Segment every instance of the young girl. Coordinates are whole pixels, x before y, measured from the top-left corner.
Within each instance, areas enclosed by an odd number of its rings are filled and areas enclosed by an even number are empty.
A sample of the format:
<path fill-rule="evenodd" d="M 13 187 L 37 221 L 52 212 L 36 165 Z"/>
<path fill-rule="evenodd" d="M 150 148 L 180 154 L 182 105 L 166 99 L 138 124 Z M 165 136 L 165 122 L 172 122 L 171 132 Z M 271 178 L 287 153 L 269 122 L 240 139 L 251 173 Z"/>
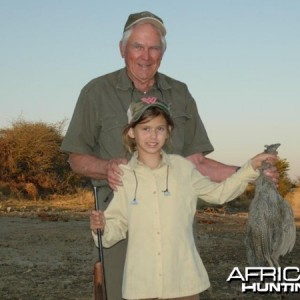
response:
<path fill-rule="evenodd" d="M 119 187 L 107 209 L 103 212 L 92 211 L 90 218 L 91 227 L 96 245 L 98 244 L 96 230 L 101 229 L 103 233 L 102 238 L 104 247 L 110 247 L 125 238 L 128 231 L 128 244 L 123 279 L 123 299 L 175 299 L 198 300 L 201 292 L 210 286 L 209 279 L 194 242 L 192 226 L 198 197 L 208 202 L 221 204 L 234 199 L 244 191 L 248 183 L 256 179 L 259 174 L 257 170 L 265 159 L 274 164 L 277 156 L 264 153 L 258 155 L 250 160 L 228 179 L 220 183 L 213 182 L 207 177 L 203 176 L 197 171 L 192 163 L 179 155 L 167 155 L 163 149 L 169 139 L 174 126 L 168 105 L 154 97 L 147 97 L 131 104 L 128 113 L 128 124 L 123 133 L 123 142 L 128 151 L 133 155 L 128 164 L 120 166 L 124 172 L 122 177 L 123 185 Z"/>

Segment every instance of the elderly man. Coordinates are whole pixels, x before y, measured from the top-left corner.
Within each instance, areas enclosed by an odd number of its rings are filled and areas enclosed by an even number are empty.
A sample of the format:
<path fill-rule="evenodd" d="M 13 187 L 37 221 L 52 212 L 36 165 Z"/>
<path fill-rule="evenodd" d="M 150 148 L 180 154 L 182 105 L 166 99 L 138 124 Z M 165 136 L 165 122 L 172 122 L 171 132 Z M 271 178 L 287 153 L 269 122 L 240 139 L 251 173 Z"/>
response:
<path fill-rule="evenodd" d="M 61 149 L 70 153 L 69 158 L 70 166 L 75 172 L 91 178 L 94 185 L 100 186 L 98 195 L 101 200 L 99 204 L 101 211 L 106 208 L 112 193 L 122 182 L 120 175 L 122 175 L 118 165 L 127 162 L 121 140 L 122 131 L 127 122 L 127 111 L 130 103 L 135 99 L 140 99 L 143 95 L 154 96 L 170 103 L 175 126 L 172 138 L 172 149 L 168 149 L 169 152 L 183 155 L 192 161 L 200 172 L 215 181 L 221 181 L 236 171 L 236 167 L 223 164 L 205 157 L 205 155 L 213 151 L 213 147 L 210 142 L 197 110 L 196 104 L 185 84 L 158 72 L 161 61 L 166 48 L 166 30 L 162 20 L 157 16 L 149 12 L 130 14 L 125 25 L 122 39 L 119 45 L 121 54 L 125 62 L 125 68 L 115 71 L 92 80 L 82 89 Z M 121 299 L 121 288 L 123 265 L 126 245 L 123 241 L 115 246 L 104 251 L 107 290 L 109 299 L 114 300 Z M 276 172 L 271 170 L 269 176 L 277 179 Z"/>

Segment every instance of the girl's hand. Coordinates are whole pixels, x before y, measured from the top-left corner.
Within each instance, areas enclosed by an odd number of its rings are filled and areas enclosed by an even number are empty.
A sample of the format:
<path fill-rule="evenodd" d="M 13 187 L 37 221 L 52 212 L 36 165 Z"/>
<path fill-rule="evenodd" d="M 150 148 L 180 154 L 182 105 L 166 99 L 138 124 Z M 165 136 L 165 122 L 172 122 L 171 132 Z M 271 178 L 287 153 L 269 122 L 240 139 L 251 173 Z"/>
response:
<path fill-rule="evenodd" d="M 264 152 L 257 155 L 251 159 L 251 163 L 254 170 L 255 170 L 261 167 L 263 161 L 273 166 L 278 158 L 279 157 L 275 154 L 269 154 Z"/>
<path fill-rule="evenodd" d="M 105 217 L 103 212 L 101 211 L 97 211 L 93 210 L 90 215 L 90 229 L 95 233 L 97 233 L 97 229 L 100 229 L 103 233 L 105 226 Z"/>

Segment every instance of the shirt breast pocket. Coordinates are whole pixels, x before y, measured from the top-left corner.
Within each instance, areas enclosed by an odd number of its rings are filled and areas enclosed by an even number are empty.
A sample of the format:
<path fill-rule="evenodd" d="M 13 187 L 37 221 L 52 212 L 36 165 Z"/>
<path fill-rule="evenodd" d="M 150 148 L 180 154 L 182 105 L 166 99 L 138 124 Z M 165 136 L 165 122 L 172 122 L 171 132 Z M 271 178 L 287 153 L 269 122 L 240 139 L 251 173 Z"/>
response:
<path fill-rule="evenodd" d="M 101 132 L 100 133 L 100 147 L 103 149 L 113 157 L 118 156 L 122 156 L 124 153 L 124 148 L 122 144 L 122 133 L 128 121 L 126 114 L 115 114 L 107 117 L 102 120 Z"/>
<path fill-rule="evenodd" d="M 185 141 L 187 137 L 188 132 L 186 130 L 186 126 L 190 119 L 191 119 L 191 115 L 188 114 L 184 112 L 174 112 L 172 115 L 173 120 L 175 125 L 174 128 L 172 135 L 172 143 L 173 153 L 180 154 L 182 155 L 184 144 L 185 146 Z"/>

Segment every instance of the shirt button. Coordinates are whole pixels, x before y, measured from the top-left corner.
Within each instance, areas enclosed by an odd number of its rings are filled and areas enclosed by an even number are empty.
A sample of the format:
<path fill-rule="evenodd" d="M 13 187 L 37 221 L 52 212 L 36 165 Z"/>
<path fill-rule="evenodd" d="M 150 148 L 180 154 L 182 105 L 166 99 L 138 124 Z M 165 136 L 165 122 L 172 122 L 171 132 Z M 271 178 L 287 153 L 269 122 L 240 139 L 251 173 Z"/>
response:
<path fill-rule="evenodd" d="M 156 194 L 158 192 L 154 191 L 153 194 Z"/>
<path fill-rule="evenodd" d="M 160 256 L 160 252 L 158 252 L 157 255 Z"/>

